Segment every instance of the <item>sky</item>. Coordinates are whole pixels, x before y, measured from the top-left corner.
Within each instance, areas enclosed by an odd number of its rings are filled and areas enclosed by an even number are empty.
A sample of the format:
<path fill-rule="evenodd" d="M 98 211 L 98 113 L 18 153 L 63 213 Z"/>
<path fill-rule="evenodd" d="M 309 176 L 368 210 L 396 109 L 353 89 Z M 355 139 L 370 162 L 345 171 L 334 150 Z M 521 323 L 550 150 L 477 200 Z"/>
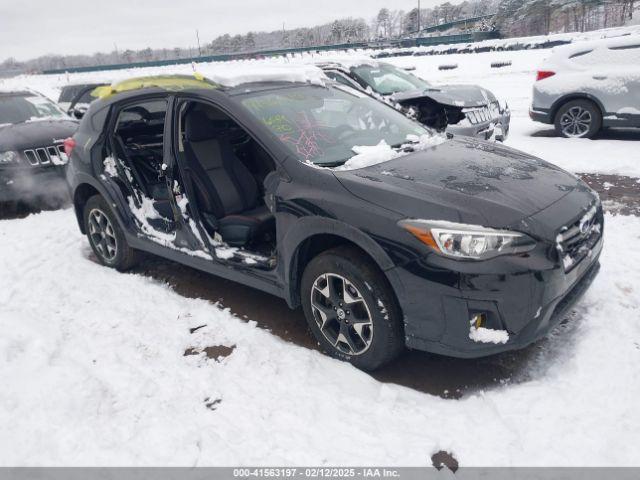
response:
<path fill-rule="evenodd" d="M 199 30 L 202 45 L 225 33 L 236 34 L 251 31 L 268 31 L 281 29 L 284 21 L 286 28 L 311 26 L 350 16 L 372 19 L 381 7 L 408 10 L 417 6 L 418 0 L 237 0 L 233 1 L 207 0 L 112 0 L 103 2 L 91 0 L 0 0 L 0 61 L 9 57 L 24 60 L 49 53 L 66 54 L 90 54 L 98 51 L 111 52 L 116 44 L 119 50 L 131 49 L 196 46 L 195 29 Z M 426 8 L 443 0 L 421 0 L 421 7 Z"/>

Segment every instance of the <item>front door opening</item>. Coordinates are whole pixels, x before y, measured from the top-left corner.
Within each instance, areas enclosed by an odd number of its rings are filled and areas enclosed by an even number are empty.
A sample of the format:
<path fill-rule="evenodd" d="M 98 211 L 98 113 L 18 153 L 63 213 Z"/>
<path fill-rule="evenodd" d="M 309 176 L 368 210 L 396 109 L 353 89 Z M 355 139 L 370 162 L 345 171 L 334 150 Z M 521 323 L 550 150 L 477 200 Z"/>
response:
<path fill-rule="evenodd" d="M 188 102 L 181 108 L 179 149 L 182 154 L 193 194 L 192 201 L 197 207 L 204 227 L 208 235 L 231 247 L 244 258 L 245 263 L 265 262 L 272 264 L 275 259 L 275 218 L 265 203 L 264 179 L 276 169 L 272 158 L 247 132 L 227 115 L 213 106 L 199 102 Z"/>

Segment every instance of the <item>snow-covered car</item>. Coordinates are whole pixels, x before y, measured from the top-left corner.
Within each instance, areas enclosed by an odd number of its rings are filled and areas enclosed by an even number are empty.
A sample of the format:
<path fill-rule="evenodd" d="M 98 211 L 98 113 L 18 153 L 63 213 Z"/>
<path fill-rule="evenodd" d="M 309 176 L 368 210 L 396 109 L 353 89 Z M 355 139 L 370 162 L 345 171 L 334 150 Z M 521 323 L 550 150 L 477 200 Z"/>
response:
<path fill-rule="evenodd" d="M 65 180 L 64 165 L 68 162 L 63 144 L 64 140 L 75 132 L 79 123 L 66 115 L 57 105 L 47 98 L 33 91 L 0 91 L 0 202 L 44 200 L 50 203 L 58 203 L 68 198 L 68 188 Z"/>
<path fill-rule="evenodd" d="M 533 88 L 533 98 L 530 110 L 530 116 L 533 120 L 554 125 L 558 135 L 577 138 L 592 138 L 604 127 L 640 127 L 640 34 L 599 40 L 580 42 L 555 49 L 552 54 L 543 64 L 537 74 L 537 78 Z"/>
<path fill-rule="evenodd" d="M 491 91 L 475 85 L 434 85 L 407 71 L 367 57 L 363 58 L 355 58 L 349 59 L 324 60 L 315 64 L 329 77 L 341 83 L 366 92 L 401 109 L 405 114 L 438 131 L 446 131 L 455 134 L 476 137 L 486 140 L 493 139 L 504 142 L 509 132 L 511 114 L 506 102 L 501 103 Z"/>
<path fill-rule="evenodd" d="M 66 85 L 61 89 L 58 101 L 58 105 L 69 115 L 78 119 L 82 118 L 88 107 L 88 105 L 96 98 L 91 94 L 96 88 L 107 85 L 103 83 L 92 83 L 88 84 L 82 84 Z"/>
<path fill-rule="evenodd" d="M 390 361 L 406 347 L 461 357 L 477 357 L 526 346 L 551 330 L 590 284 L 598 271 L 603 229 L 603 213 L 598 196 L 579 179 L 553 165 L 500 144 L 437 134 L 370 96 L 328 80 L 317 68 L 292 68 L 278 72 L 243 71 L 238 78 L 226 77 L 223 84 L 186 76 L 135 79 L 108 87 L 90 107 L 74 137 L 67 142 L 70 152 L 68 176 L 79 226 L 102 265 L 124 270 L 135 264 L 140 249 L 282 297 L 292 309 L 301 305 L 309 327 L 324 351 L 364 369 L 374 369 Z"/>

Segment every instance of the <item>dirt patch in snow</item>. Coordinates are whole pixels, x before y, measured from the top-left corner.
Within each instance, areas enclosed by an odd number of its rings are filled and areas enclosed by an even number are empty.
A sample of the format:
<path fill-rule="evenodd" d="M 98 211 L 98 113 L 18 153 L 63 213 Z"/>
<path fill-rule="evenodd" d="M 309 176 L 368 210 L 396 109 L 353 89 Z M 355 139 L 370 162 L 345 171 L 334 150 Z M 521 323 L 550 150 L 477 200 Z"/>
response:
<path fill-rule="evenodd" d="M 204 401 L 206 407 L 210 410 L 215 411 L 219 405 L 222 401 L 220 398 L 212 399 L 210 397 L 206 397 Z"/>
<path fill-rule="evenodd" d="M 598 192 L 603 203 L 605 210 L 611 213 L 626 215 L 631 215 L 640 216 L 640 178 L 636 178 L 627 176 L 600 174 L 591 174 L 579 173 L 578 175 L 592 188 Z"/>
<path fill-rule="evenodd" d="M 214 346 L 211 346 L 200 349 L 191 347 L 184 351 L 184 356 L 197 355 L 204 353 L 207 358 L 218 361 L 229 356 L 233 352 L 236 347 L 234 345 L 230 347 L 223 345 L 218 345 Z"/>
<path fill-rule="evenodd" d="M 445 466 L 454 473 L 458 470 L 459 465 L 457 459 L 450 453 L 443 450 L 437 452 L 431 456 L 431 460 L 433 465 L 437 470 L 442 470 Z"/>

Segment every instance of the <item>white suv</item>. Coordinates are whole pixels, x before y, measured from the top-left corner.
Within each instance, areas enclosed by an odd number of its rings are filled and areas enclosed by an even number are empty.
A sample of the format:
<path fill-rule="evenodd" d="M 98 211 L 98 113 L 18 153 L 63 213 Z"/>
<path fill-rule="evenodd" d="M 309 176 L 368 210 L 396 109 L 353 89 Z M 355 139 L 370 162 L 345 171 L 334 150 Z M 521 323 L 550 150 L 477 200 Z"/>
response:
<path fill-rule="evenodd" d="M 558 134 L 565 137 L 592 138 L 603 127 L 640 127 L 640 34 L 578 43 L 554 49 L 537 74 L 537 79 L 533 89 L 533 99 L 529 115 L 533 120 L 554 125 Z"/>

